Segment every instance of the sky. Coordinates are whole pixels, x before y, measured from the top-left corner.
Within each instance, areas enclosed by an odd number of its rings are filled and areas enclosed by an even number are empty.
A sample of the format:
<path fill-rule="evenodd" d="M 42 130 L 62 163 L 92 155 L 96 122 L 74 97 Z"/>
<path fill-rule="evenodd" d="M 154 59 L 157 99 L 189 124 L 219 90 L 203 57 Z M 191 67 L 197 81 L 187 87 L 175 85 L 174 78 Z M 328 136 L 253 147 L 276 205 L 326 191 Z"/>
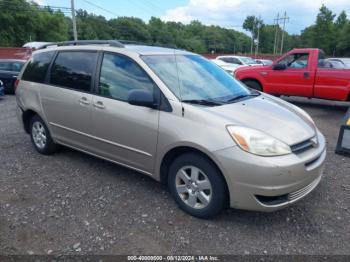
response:
<path fill-rule="evenodd" d="M 273 24 L 278 12 L 281 16 L 286 10 L 289 21 L 286 25 L 286 29 L 289 33 L 298 34 L 306 27 L 314 23 L 319 9 L 324 4 L 338 15 L 344 9 L 350 18 L 350 0 L 290 0 L 286 1 L 276 0 L 75 0 L 75 4 L 77 9 L 81 8 L 93 13 L 104 16 L 109 19 L 119 16 L 132 16 L 140 18 L 147 22 L 151 16 L 155 16 L 167 21 L 174 21 L 186 23 L 192 20 L 198 20 L 207 25 L 217 25 L 241 31 L 243 31 L 242 26 L 244 19 L 249 15 L 261 16 L 266 24 Z M 56 6 L 70 7 L 71 0 L 34 0 L 40 4 Z"/>

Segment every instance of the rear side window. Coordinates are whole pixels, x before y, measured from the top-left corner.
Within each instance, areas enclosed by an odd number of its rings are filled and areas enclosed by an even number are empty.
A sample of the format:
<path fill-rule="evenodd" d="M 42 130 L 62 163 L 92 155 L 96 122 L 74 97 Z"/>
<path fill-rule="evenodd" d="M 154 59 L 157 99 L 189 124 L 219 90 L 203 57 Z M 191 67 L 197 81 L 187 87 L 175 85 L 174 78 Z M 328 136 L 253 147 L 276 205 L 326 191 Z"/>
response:
<path fill-rule="evenodd" d="M 55 53 L 54 51 L 48 51 L 50 52 L 46 52 L 35 54 L 33 56 L 28 63 L 23 74 L 22 79 L 28 81 L 40 83 L 44 83 L 45 81 L 47 71 L 53 57 Z"/>
<path fill-rule="evenodd" d="M 64 87 L 81 91 L 89 92 L 91 88 L 91 82 L 94 69 L 96 65 L 97 53 L 95 52 L 89 52 L 80 51 L 76 52 L 60 52 L 57 56 L 56 60 L 53 64 L 51 71 L 50 83 L 54 85 Z"/>

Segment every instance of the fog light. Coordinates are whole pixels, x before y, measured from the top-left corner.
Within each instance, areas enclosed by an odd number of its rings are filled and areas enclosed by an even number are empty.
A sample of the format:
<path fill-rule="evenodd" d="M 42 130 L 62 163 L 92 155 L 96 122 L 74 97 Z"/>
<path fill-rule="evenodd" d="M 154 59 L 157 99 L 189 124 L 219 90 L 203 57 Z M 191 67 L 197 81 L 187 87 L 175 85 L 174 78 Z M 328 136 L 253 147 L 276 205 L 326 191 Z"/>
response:
<path fill-rule="evenodd" d="M 349 108 L 342 122 L 342 123 L 339 134 L 338 141 L 336 149 L 336 153 L 339 154 L 350 154 L 350 106 Z"/>

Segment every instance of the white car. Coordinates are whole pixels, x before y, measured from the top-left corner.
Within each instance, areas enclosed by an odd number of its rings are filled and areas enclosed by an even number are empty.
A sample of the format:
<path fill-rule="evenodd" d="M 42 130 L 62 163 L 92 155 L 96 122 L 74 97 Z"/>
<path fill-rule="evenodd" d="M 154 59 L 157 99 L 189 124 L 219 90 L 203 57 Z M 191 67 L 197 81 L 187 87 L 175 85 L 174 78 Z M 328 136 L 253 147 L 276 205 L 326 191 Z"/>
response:
<path fill-rule="evenodd" d="M 241 56 L 234 56 L 226 55 L 224 56 L 219 56 L 215 58 L 218 60 L 219 60 L 223 61 L 227 63 L 243 66 L 262 66 L 253 59 L 249 57 Z"/>
<path fill-rule="evenodd" d="M 350 68 L 350 58 L 329 58 L 328 61 L 342 64 L 345 67 L 343 68 L 348 68 L 346 69 Z"/>
<path fill-rule="evenodd" d="M 45 45 L 50 44 L 52 43 L 50 42 L 29 42 L 23 45 L 24 48 L 38 49 Z"/>
<path fill-rule="evenodd" d="M 224 61 L 217 59 L 211 59 L 212 63 L 213 62 L 220 67 L 226 71 L 231 74 L 234 74 L 235 70 L 240 67 L 242 67 L 242 66 L 234 64 L 224 62 Z"/>

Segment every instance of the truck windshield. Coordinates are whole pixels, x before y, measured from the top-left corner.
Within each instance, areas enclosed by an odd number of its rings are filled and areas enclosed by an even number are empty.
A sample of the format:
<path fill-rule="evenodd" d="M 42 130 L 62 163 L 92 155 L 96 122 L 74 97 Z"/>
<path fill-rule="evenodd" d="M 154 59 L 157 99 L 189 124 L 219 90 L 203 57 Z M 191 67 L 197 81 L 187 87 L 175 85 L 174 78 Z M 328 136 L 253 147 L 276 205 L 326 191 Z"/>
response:
<path fill-rule="evenodd" d="M 216 65 L 203 57 L 196 55 L 149 55 L 141 57 L 145 62 L 158 76 L 177 97 L 180 100 L 184 102 L 200 102 L 209 105 L 209 101 L 212 105 L 232 102 L 238 97 L 249 97 L 253 94 L 242 83 L 234 79 L 232 76 Z"/>

